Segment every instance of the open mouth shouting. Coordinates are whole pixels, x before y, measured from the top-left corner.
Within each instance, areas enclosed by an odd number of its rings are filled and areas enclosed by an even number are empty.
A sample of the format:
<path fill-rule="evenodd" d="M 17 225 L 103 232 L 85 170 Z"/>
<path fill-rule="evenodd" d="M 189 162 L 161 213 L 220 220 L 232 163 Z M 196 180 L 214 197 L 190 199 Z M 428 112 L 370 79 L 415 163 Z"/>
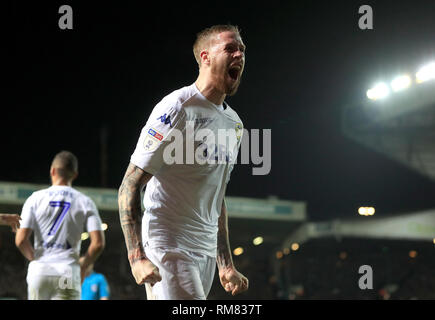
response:
<path fill-rule="evenodd" d="M 242 66 L 238 64 L 236 64 L 231 66 L 230 66 L 228 71 L 229 77 L 232 79 L 230 80 L 236 81 L 238 80 L 242 71 Z"/>

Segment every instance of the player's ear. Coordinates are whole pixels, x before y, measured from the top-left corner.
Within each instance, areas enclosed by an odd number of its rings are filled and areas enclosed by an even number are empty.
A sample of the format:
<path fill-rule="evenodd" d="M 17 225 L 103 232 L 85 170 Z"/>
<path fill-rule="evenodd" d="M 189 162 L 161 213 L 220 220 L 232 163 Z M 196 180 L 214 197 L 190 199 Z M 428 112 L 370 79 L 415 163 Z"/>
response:
<path fill-rule="evenodd" d="M 209 51 L 205 49 L 200 52 L 201 65 L 209 65 L 210 63 Z"/>
<path fill-rule="evenodd" d="M 78 174 L 78 172 L 75 172 L 72 177 L 71 181 L 73 181 L 77 178 Z"/>
<path fill-rule="evenodd" d="M 56 170 L 53 166 L 51 167 L 50 168 L 50 176 L 52 177 L 56 174 Z"/>

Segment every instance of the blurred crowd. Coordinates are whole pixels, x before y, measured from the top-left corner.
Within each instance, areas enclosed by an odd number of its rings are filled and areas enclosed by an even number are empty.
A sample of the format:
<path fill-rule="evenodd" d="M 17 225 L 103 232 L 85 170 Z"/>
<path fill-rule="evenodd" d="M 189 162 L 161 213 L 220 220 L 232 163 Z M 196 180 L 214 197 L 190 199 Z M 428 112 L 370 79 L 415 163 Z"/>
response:
<path fill-rule="evenodd" d="M 384 240 L 350 239 L 343 239 L 339 241 L 332 239 L 319 239 L 302 245 L 299 250 L 284 256 L 276 261 L 277 269 L 278 288 L 275 299 L 316 299 L 347 300 L 386 300 L 435 299 L 435 263 L 434 246 L 432 242 Z M 359 285 L 361 277 L 366 285 L 366 272 L 360 270 L 360 266 L 370 266 L 372 273 L 371 287 L 362 290 Z"/>
<path fill-rule="evenodd" d="M 435 263 L 434 246 L 432 242 L 427 243 L 406 241 L 390 241 L 355 239 L 343 239 L 339 242 L 335 239 L 318 239 L 301 245 L 299 249 L 283 255 L 278 259 L 274 250 L 265 250 L 269 255 L 253 254 L 244 254 L 234 258 L 238 269 L 250 279 L 250 290 L 236 299 L 270 300 L 329 299 L 335 300 L 348 299 L 378 300 L 401 299 L 435 299 Z M 144 286 L 137 286 L 131 274 L 122 233 L 113 231 L 106 233 L 106 249 L 95 265 L 95 270 L 105 275 L 110 287 L 111 299 L 122 300 L 139 300 L 146 299 Z M 26 275 L 28 264 L 15 247 L 14 242 L 14 235 L 8 228 L 0 228 L 0 299 L 27 299 Z M 359 280 L 363 275 L 358 272 L 361 265 L 369 265 L 373 272 L 373 288 L 363 290 L 358 286 Z M 216 272 L 213 286 L 208 299 L 234 299 L 222 289 Z M 82 250 L 88 246 L 84 240 Z"/>

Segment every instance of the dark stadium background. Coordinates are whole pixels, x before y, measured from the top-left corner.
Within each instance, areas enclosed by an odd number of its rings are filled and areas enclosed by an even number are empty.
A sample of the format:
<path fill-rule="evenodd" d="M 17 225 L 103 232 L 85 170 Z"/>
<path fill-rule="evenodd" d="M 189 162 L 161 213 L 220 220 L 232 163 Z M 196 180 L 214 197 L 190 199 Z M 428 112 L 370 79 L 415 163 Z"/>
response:
<path fill-rule="evenodd" d="M 272 170 L 268 176 L 252 176 L 252 165 L 238 165 L 233 172 L 227 195 L 255 198 L 277 197 L 281 199 L 306 201 L 308 219 L 316 221 L 356 216 L 358 207 L 368 203 L 374 206 L 378 216 L 435 208 L 435 182 L 347 138 L 341 133 L 340 118 L 343 105 L 364 99 L 367 88 L 379 76 L 393 74 L 403 66 L 414 66 L 435 56 L 435 2 L 430 0 L 410 1 L 309 1 L 226 1 L 202 3 L 194 1 L 171 3 L 79 1 L 9 2 L 11 38 L 5 75 L 8 80 L 2 105 L 2 148 L 0 181 L 49 184 L 48 167 L 55 153 L 64 149 L 73 151 L 79 157 L 80 173 L 75 186 L 118 188 L 142 127 L 154 105 L 165 95 L 178 88 L 193 83 L 198 75 L 191 48 L 197 32 L 212 24 L 229 23 L 239 25 L 247 49 L 245 70 L 239 92 L 227 101 L 239 114 L 246 128 L 272 129 Z M 404 259 L 403 270 L 385 271 L 385 275 L 401 273 L 396 278 L 415 283 L 419 273 L 428 278 L 417 280 L 433 289 L 433 246 L 421 246 L 420 257 L 428 259 L 422 264 L 406 256 L 413 245 L 408 243 L 360 240 L 344 242 L 330 241 L 312 244 L 292 258 L 293 265 L 312 266 L 328 260 L 324 268 L 310 270 L 309 287 L 305 288 L 305 298 L 346 298 L 379 299 L 378 289 L 368 293 L 339 290 L 319 285 L 333 280 L 348 289 L 358 275 L 339 271 L 371 259 L 384 268 L 397 268 L 396 254 Z M 129 271 L 120 232 L 108 237 L 108 245 L 97 267 L 106 273 L 114 287 L 115 299 L 144 299 L 143 290 L 135 285 Z M 240 298 L 278 299 L 283 297 L 268 259 L 279 240 L 263 246 L 260 252 L 235 258 L 236 262 L 252 279 L 252 292 Z M 291 226 L 262 225 L 254 221 L 246 222 L 235 219 L 230 222 L 230 238 L 243 239 L 246 231 L 267 228 L 269 233 L 284 238 Z M 25 261 L 12 253 L 12 235 L 2 229 L 0 257 L 16 261 L 14 269 L 22 280 L 19 299 L 25 296 Z M 364 4 L 372 5 L 374 12 L 374 30 L 363 31 L 358 28 L 358 7 Z M 58 7 L 63 4 L 70 4 L 74 11 L 74 30 L 58 29 Z M 216 283 L 211 294 L 213 298 L 227 298 Z M 124 272 L 123 277 L 110 277 L 111 268 Z M 344 250 L 350 258 L 343 262 L 337 256 Z M 422 289 L 421 297 L 435 297 Z M 381 252 L 389 252 L 388 263 Z M 402 297 L 410 298 L 405 288 Z"/>

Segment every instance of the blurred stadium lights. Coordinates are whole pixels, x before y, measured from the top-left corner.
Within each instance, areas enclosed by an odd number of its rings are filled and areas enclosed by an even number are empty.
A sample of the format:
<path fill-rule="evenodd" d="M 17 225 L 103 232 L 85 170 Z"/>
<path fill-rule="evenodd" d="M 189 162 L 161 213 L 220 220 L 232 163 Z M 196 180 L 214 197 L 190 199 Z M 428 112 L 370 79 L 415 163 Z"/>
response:
<path fill-rule="evenodd" d="M 390 91 L 386 83 L 382 82 L 381 82 L 377 84 L 372 88 L 367 91 L 367 97 L 372 100 L 376 100 L 384 98 L 388 96 L 390 92 Z"/>
<path fill-rule="evenodd" d="M 359 215 L 366 216 L 370 216 L 374 215 L 375 211 L 376 210 L 372 207 L 360 207 L 358 210 Z"/>
<path fill-rule="evenodd" d="M 420 83 L 435 79 L 435 62 L 432 62 L 422 67 L 416 74 L 416 79 L 417 83 Z"/>
<path fill-rule="evenodd" d="M 290 253 L 290 248 L 287 248 L 287 247 L 283 249 L 284 256 L 285 255 L 291 254 Z M 434 241 L 435 243 L 435 238 Z"/>
<path fill-rule="evenodd" d="M 89 234 L 86 232 L 85 232 L 81 234 L 81 240 L 83 241 L 89 238 Z"/>
<path fill-rule="evenodd" d="M 277 259 L 281 259 L 283 256 L 283 252 L 281 251 L 277 251 L 276 253 L 276 257 Z"/>
<path fill-rule="evenodd" d="M 399 90 L 403 90 L 409 87 L 411 83 L 411 78 L 407 75 L 403 75 L 396 77 L 391 83 L 391 87 L 394 92 L 401 91 Z"/>
<path fill-rule="evenodd" d="M 392 80 L 389 87 L 385 82 L 380 82 L 368 90 L 367 91 L 367 97 L 371 100 L 377 100 L 385 98 L 390 95 L 390 89 L 395 92 L 401 91 L 410 87 L 412 83 L 411 77 L 407 75 L 402 75 L 397 77 Z M 416 78 L 415 80 L 417 84 L 425 82 L 431 80 L 435 80 L 435 62 L 432 62 L 419 69 L 419 70 L 416 74 Z"/>
<path fill-rule="evenodd" d="M 412 249 L 409 253 L 409 257 L 412 258 L 416 258 L 417 254 L 417 251 L 413 250 Z"/>
<path fill-rule="evenodd" d="M 238 256 L 242 254 L 243 254 L 244 250 L 242 247 L 238 247 L 233 250 L 233 254 L 236 256 Z"/>
<path fill-rule="evenodd" d="M 263 243 L 263 237 L 259 236 L 253 239 L 253 243 L 256 247 L 257 246 Z"/>
<path fill-rule="evenodd" d="M 108 225 L 106 223 L 102 223 L 102 230 L 105 231 L 108 229 Z"/>
<path fill-rule="evenodd" d="M 291 245 L 291 249 L 294 251 L 297 251 L 299 248 L 300 247 L 298 243 L 294 243 Z"/>

